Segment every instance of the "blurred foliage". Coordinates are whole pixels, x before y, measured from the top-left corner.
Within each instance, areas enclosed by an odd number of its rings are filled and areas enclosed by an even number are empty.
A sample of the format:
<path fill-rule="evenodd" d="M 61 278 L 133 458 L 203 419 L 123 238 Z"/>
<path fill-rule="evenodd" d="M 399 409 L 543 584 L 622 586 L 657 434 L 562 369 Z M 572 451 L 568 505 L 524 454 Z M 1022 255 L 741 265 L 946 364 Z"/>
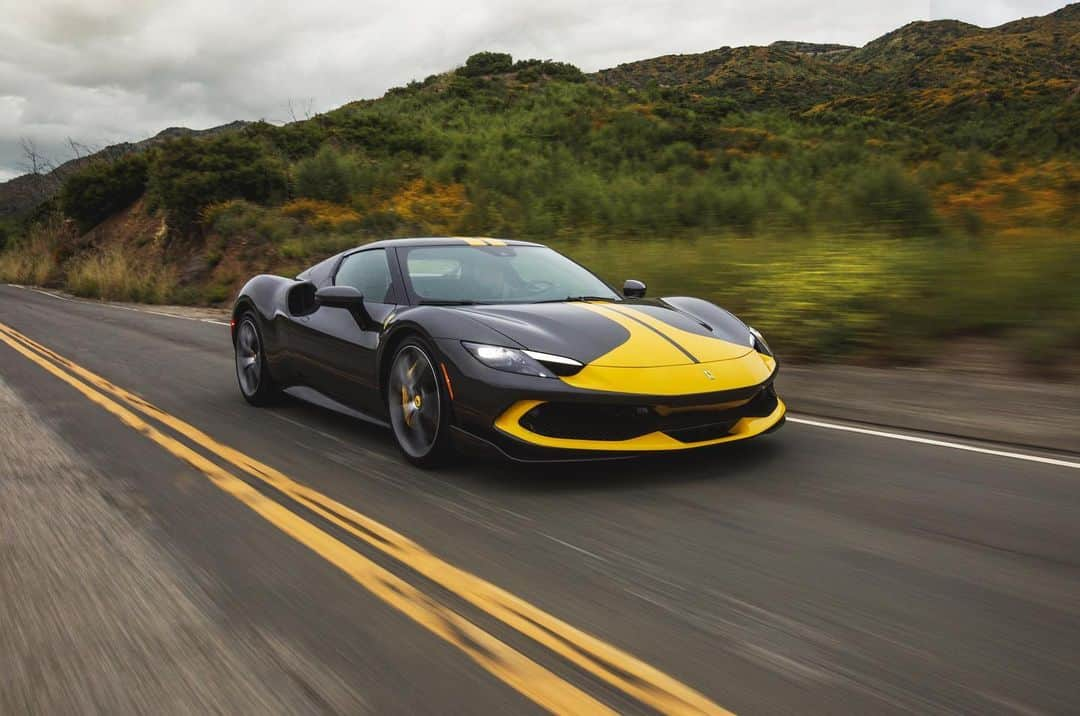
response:
<path fill-rule="evenodd" d="M 920 362 L 941 357 L 949 348 L 949 340 L 961 336 L 986 336 L 1011 343 L 1024 363 L 1059 369 L 1070 365 L 1054 365 L 1080 348 L 1080 294 L 1074 283 L 1080 269 L 1080 250 L 1074 237 L 1066 238 L 1046 231 L 973 244 L 942 239 L 913 242 L 873 233 L 833 236 L 710 237 L 697 240 L 637 239 L 625 244 L 607 240 L 566 239 L 552 244 L 617 286 L 628 277 L 648 280 L 650 296 L 695 295 L 707 297 L 732 310 L 764 333 L 780 356 L 793 359 L 874 362 Z"/>

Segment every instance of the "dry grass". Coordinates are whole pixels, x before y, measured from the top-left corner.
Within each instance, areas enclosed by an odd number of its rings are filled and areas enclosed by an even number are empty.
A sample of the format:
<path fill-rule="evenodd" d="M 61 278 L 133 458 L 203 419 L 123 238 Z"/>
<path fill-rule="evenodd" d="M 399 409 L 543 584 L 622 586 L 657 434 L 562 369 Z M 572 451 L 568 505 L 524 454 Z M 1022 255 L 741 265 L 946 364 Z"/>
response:
<path fill-rule="evenodd" d="M 36 243 L 30 243 L 26 245 L 0 254 L 0 281 L 9 283 L 33 285 L 43 285 L 48 281 L 55 267 L 52 258 L 52 253 L 49 246 Z"/>
<path fill-rule="evenodd" d="M 22 240 L 0 253 L 0 281 L 28 285 L 45 285 L 59 273 L 59 268 L 56 263 L 56 249 L 67 234 L 64 223 L 60 218 L 55 217 L 34 226 Z"/>
<path fill-rule="evenodd" d="M 89 255 L 70 266 L 67 275 L 67 287 L 73 293 L 80 296 L 113 300 L 149 303 L 162 303 L 169 299 L 176 286 L 176 278 L 173 271 L 159 266 L 151 270 L 128 256 L 118 247 L 111 247 Z"/>

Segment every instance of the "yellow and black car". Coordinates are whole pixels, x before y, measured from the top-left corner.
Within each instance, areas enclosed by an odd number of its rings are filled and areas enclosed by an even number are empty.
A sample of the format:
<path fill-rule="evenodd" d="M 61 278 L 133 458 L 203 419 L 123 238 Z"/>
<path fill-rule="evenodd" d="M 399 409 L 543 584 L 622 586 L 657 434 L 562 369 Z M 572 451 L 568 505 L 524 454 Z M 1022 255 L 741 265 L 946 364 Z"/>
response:
<path fill-rule="evenodd" d="M 391 428 L 404 457 L 420 466 L 439 463 L 456 449 L 492 451 L 525 461 L 610 458 L 701 447 L 747 438 L 779 428 L 786 410 L 772 386 L 778 364 L 762 336 L 730 313 L 703 299 L 684 297 L 645 299 L 645 283 L 628 279 L 621 295 L 580 265 L 544 245 L 514 240 L 448 237 L 385 240 L 352 249 L 322 261 L 292 279 L 261 274 L 244 285 L 234 307 L 232 333 L 240 392 L 253 405 L 269 404 L 288 386 L 306 386 Z"/>

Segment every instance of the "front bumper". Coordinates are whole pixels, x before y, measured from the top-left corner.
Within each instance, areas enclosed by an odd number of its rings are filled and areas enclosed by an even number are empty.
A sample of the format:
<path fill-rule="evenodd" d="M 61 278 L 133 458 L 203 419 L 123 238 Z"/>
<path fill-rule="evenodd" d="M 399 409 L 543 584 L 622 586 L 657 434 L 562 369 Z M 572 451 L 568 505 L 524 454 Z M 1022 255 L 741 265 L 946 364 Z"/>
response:
<path fill-rule="evenodd" d="M 495 421 L 495 429 L 502 434 L 532 446 L 565 450 L 634 453 L 646 453 L 683 450 L 710 446 L 748 438 L 764 433 L 781 421 L 786 414 L 786 405 L 777 398 L 772 409 L 767 415 L 739 417 L 733 421 L 722 419 L 717 423 L 712 417 L 703 416 L 699 426 L 690 426 L 676 430 L 654 430 L 630 437 L 610 439 L 591 437 L 573 437 L 543 434 L 523 424 L 523 419 L 543 402 L 529 400 L 519 401 L 512 406 Z M 709 433 L 710 429 L 714 436 L 696 439 L 684 437 L 694 432 Z"/>
<path fill-rule="evenodd" d="M 686 381 L 671 369 L 643 369 L 635 384 L 664 390 L 635 392 L 584 389 L 563 380 L 525 376 L 493 370 L 479 363 L 455 341 L 436 341 L 447 359 L 446 365 L 454 393 L 453 405 L 457 437 L 464 443 L 504 454 L 512 459 L 528 461 L 609 459 L 700 448 L 751 438 L 781 427 L 787 408 L 772 389 L 777 367 L 773 359 L 753 353 L 744 363 L 706 380 L 721 390 L 682 392 L 677 388 Z M 648 372 L 661 370 L 676 377 L 675 384 L 670 377 L 640 379 Z M 748 374 L 754 382 L 746 384 Z"/>

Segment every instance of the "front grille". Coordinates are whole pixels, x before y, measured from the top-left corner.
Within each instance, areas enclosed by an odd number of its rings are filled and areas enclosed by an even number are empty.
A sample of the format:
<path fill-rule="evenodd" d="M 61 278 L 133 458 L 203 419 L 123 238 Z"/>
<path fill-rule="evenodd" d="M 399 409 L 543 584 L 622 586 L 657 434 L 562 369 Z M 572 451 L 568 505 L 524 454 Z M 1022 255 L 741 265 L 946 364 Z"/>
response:
<path fill-rule="evenodd" d="M 626 440 L 659 431 L 686 444 L 721 438 L 728 435 L 737 422 L 745 417 L 762 417 L 771 414 L 776 408 L 778 398 L 771 384 L 761 390 L 745 403 L 733 406 L 729 404 L 688 406 L 645 405 L 629 406 L 581 403 L 548 402 L 535 406 L 520 419 L 520 424 L 531 432 L 550 437 L 606 441 Z"/>
<path fill-rule="evenodd" d="M 599 440 L 622 440 L 640 436 L 655 431 L 656 414 L 649 406 L 619 406 L 553 402 L 540 404 L 527 412 L 520 420 L 521 425 L 532 432 L 551 437 Z"/>

